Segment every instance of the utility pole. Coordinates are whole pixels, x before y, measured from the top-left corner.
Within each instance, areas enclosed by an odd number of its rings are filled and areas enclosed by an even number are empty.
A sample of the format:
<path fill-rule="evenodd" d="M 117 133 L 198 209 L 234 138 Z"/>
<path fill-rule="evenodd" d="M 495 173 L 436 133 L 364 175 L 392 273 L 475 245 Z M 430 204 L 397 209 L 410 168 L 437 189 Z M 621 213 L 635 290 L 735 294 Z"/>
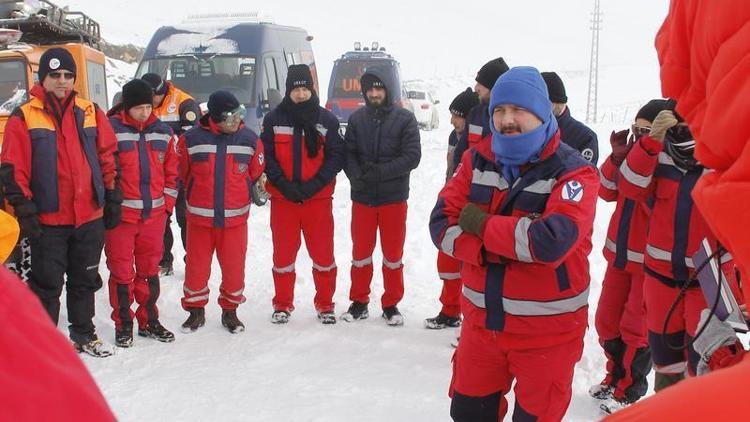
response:
<path fill-rule="evenodd" d="M 595 0 L 594 10 L 592 14 L 591 24 L 590 28 L 592 32 L 591 49 L 589 72 L 588 97 L 587 103 L 586 120 L 587 123 L 596 123 L 597 119 L 598 74 L 599 56 L 599 35 L 601 28 L 602 18 L 601 20 L 602 13 L 600 7 L 600 0 Z"/>

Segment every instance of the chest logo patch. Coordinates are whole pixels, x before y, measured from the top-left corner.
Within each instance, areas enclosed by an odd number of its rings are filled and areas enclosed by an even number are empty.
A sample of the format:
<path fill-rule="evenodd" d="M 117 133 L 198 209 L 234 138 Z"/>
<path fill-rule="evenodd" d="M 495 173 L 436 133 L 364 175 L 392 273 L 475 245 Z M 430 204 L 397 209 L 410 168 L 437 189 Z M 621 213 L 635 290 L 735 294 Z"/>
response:
<path fill-rule="evenodd" d="M 584 192 L 584 188 L 582 184 L 576 180 L 572 180 L 567 182 L 564 186 L 562 192 L 562 199 L 567 201 L 580 202 L 583 197 Z"/>

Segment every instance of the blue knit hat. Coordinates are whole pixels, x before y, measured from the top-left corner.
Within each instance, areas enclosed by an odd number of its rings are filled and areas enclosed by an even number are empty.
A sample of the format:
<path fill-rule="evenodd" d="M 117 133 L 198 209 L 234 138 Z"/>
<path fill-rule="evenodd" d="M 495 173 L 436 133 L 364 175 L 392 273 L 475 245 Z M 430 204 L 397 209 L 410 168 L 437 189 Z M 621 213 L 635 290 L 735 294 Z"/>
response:
<path fill-rule="evenodd" d="M 491 91 L 489 110 L 491 115 L 495 107 L 501 104 L 513 104 L 523 108 L 533 113 L 541 120 L 545 123 L 554 118 L 552 114 L 552 106 L 548 94 L 546 83 L 537 69 L 529 66 L 514 67 L 499 77 Z"/>
<path fill-rule="evenodd" d="M 552 112 L 552 107 L 545 82 L 537 68 L 524 66 L 512 68 L 498 79 L 492 89 L 489 103 L 490 127 L 493 135 L 492 140 L 492 150 L 495 155 L 496 163 L 502 167 L 504 177 L 512 183 L 520 174 L 520 165 L 537 162 L 540 158 L 543 149 L 558 130 L 557 121 Z M 532 113 L 543 122 L 540 126 L 528 132 L 516 135 L 504 135 L 495 128 L 493 119 L 494 109 L 501 104 L 511 104 L 525 109 Z"/>

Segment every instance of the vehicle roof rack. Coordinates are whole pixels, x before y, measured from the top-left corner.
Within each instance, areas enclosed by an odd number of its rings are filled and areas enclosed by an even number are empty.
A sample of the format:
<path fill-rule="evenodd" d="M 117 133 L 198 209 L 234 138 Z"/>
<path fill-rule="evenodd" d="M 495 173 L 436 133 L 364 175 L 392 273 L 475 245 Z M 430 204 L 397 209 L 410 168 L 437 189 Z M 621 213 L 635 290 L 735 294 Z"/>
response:
<path fill-rule="evenodd" d="M 0 20 L 0 27 L 21 30 L 23 34 L 20 41 L 31 44 L 60 44 L 70 42 L 82 42 L 100 50 L 101 41 L 100 24 L 82 12 L 72 11 L 62 8 L 47 0 L 36 0 L 40 7 L 30 14 L 19 11 L 14 11 L 9 15 Z"/>

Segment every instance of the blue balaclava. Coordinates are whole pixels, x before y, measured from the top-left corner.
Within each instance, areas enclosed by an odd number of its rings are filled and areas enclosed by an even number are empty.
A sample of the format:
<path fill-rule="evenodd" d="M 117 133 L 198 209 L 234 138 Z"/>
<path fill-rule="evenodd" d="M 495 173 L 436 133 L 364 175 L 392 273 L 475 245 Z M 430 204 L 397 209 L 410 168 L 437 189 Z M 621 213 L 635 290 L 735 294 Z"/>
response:
<path fill-rule="evenodd" d="M 543 149 L 558 130 L 557 122 L 552 112 L 552 108 L 546 85 L 540 73 L 536 68 L 527 66 L 519 66 L 511 69 L 499 77 L 491 91 L 489 106 L 490 120 L 490 127 L 493 134 L 491 148 L 495 156 L 496 163 L 503 167 L 503 175 L 511 184 L 520 174 L 520 165 L 537 162 Z M 516 135 L 504 135 L 496 129 L 492 117 L 494 108 L 502 104 L 512 104 L 523 108 L 532 113 L 542 121 L 541 125 L 532 131 Z"/>

